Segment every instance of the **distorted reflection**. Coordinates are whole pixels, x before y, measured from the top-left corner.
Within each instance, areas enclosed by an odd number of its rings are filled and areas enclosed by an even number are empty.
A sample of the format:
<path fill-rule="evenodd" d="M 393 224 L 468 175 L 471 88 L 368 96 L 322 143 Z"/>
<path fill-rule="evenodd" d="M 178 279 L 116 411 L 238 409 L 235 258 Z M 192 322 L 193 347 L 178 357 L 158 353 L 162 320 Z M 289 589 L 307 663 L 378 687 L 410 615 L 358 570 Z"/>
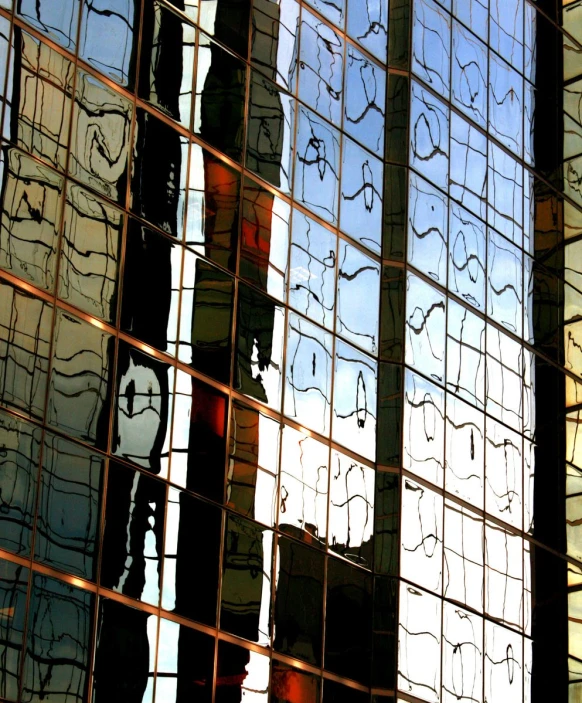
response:
<path fill-rule="evenodd" d="M 25 624 L 26 596 L 30 570 L 22 566 L 6 561 L 0 560 L 0 611 L 3 615 L 0 619 L 0 696 L 7 700 L 17 700 L 19 691 L 20 675 Z"/>
<path fill-rule="evenodd" d="M 279 459 L 280 425 L 277 421 L 238 401 L 233 401 L 231 407 L 230 438 L 230 453 L 227 473 L 226 504 L 246 517 L 250 517 L 270 527 L 275 526 L 276 516 L 276 494 Z"/>
<path fill-rule="evenodd" d="M 371 670 L 373 606 L 373 578 L 371 574 L 344 561 L 330 557 L 328 561 L 327 580 L 325 650 L 325 668 L 339 676 L 351 678 L 369 687 Z"/>
<path fill-rule="evenodd" d="M 90 314 L 95 315 L 107 321 L 115 322 L 117 316 L 119 255 L 123 225 L 123 215 L 104 201 L 76 185 L 69 184 L 65 210 L 59 274 L 59 297 Z"/>
<path fill-rule="evenodd" d="M 452 101 L 460 110 L 482 127 L 485 128 L 487 123 L 487 48 L 466 29 L 456 21 L 453 24 Z"/>
<path fill-rule="evenodd" d="M 340 136 L 339 132 L 306 108 L 300 105 L 297 130 L 294 181 L 294 194 L 296 199 L 326 221 L 336 225 L 338 218 L 338 203 L 340 156 Z"/>
<path fill-rule="evenodd" d="M 447 700 L 449 695 L 453 700 L 478 702 L 482 700 L 483 670 L 483 620 L 477 616 L 449 603 L 444 603 L 443 616 L 443 700 Z"/>
<path fill-rule="evenodd" d="M 173 243 L 170 239 L 130 218 L 128 224 L 125 240 L 125 253 L 120 328 L 144 342 L 160 350 L 175 354 L 180 293 L 180 282 L 183 252 L 181 247 Z M 152 285 L 153 281 L 159 282 L 156 286 Z"/>
<path fill-rule="evenodd" d="M 14 37 L 15 51 L 19 53 L 19 59 L 15 64 L 13 78 L 15 92 L 12 101 L 12 114 L 5 124 L 4 135 L 36 157 L 37 156 L 63 171 L 66 165 L 71 109 L 71 98 L 74 75 L 74 66 L 70 61 L 38 40 L 16 28 Z"/>
<path fill-rule="evenodd" d="M 357 564 L 368 568 L 372 568 L 374 519 L 375 474 L 373 469 L 358 463 L 349 457 L 334 450 L 331 457 L 329 518 L 329 541 L 331 549 Z"/>
<path fill-rule="evenodd" d="M 174 488 L 170 488 L 167 502 L 164 549 L 164 578 L 162 596 L 162 607 L 177 614 L 216 627 L 216 619 L 219 579 L 221 534 L 222 530 L 220 509 Z M 196 583 L 196 598 L 192 598 L 192 586 Z M 191 535 L 197 535 L 202 537 L 193 541 Z"/>
<path fill-rule="evenodd" d="M 164 478 L 168 478 L 168 470 L 174 382 L 174 368 L 122 342 L 119 346 L 117 370 L 117 392 L 114 415 L 113 442 L 112 453 L 148 470 Z"/>
<path fill-rule="evenodd" d="M 377 361 L 337 339 L 335 351 L 335 364 L 332 436 L 334 440 L 374 462 L 376 453 L 377 395 Z"/>
<path fill-rule="evenodd" d="M 37 573 L 33 577 L 33 582 L 27 631 L 26 659 L 24 663 L 21 700 L 30 703 L 36 700 L 51 699 L 59 703 L 66 703 L 71 700 L 81 701 L 85 699 L 90 658 L 90 636 L 93 624 L 94 594 Z"/>
<path fill-rule="evenodd" d="M 376 159 L 350 139 L 344 137 L 343 143 L 342 166 L 343 164 L 340 198 L 340 227 L 351 237 L 379 255 L 381 248 L 383 168 L 380 160 Z"/>
<path fill-rule="evenodd" d="M 340 240 L 338 258 L 339 256 L 336 332 L 372 354 L 378 354 L 378 336 L 379 314 L 378 305 L 370 302 L 379 300 L 380 289 L 380 268 L 379 264 L 342 240 Z"/>
<path fill-rule="evenodd" d="M 164 122 L 141 108 L 137 108 L 134 135 L 130 206 L 132 211 L 169 234 L 181 238 L 184 226 L 186 187 L 189 141 Z"/>
<path fill-rule="evenodd" d="M 522 260 L 522 252 L 508 241 L 496 234 L 493 230 L 489 230 L 488 247 L 488 273 L 487 277 L 488 313 L 494 319 L 512 332 L 520 336 L 522 335 L 522 306 L 523 300 L 522 277 L 523 273 Z"/>
<path fill-rule="evenodd" d="M 287 366 L 285 378 L 285 399 L 284 414 L 303 425 L 323 435 L 328 435 L 330 426 L 332 359 L 332 336 L 313 324 L 293 313 L 289 313 L 287 340 Z"/>
<path fill-rule="evenodd" d="M 445 392 L 422 377 L 407 370 L 405 380 L 403 425 L 404 429 L 403 446 L 403 467 L 441 487 L 443 484 L 445 422 Z"/>
<path fill-rule="evenodd" d="M 399 604 L 398 669 L 398 688 L 429 701 L 435 703 L 440 699 L 441 677 L 441 631 L 442 601 L 437 597 L 421 591 L 401 581 Z"/>
<path fill-rule="evenodd" d="M 484 409 L 485 393 L 485 322 L 474 314 L 454 301 L 449 301 L 448 306 L 447 333 L 447 388 L 480 409 Z"/>
<path fill-rule="evenodd" d="M 225 529 L 222 574 L 220 616 L 220 628 L 246 639 L 266 646 L 270 645 L 270 608 L 273 532 L 237 516 L 228 516 Z"/>
<path fill-rule="evenodd" d="M 410 134 L 410 165 L 436 185 L 446 191 L 448 184 L 449 140 L 449 109 L 435 97 L 417 83 L 413 81 L 411 93 Z"/>
<path fill-rule="evenodd" d="M 175 402 L 173 424 L 171 478 L 174 483 L 220 503 L 224 501 L 224 482 L 226 455 L 228 398 L 223 393 L 178 369 L 176 376 Z"/>
<path fill-rule="evenodd" d="M 141 97 L 181 123 L 185 127 L 190 128 L 191 111 L 193 92 L 193 80 L 195 44 L 195 29 L 190 25 L 181 21 L 177 16 L 158 2 L 144 5 L 144 22 L 141 46 L 139 87 L 138 92 Z M 125 47 L 127 42 L 120 45 Z"/>
<path fill-rule="evenodd" d="M 124 87 L 133 88 L 136 61 L 137 41 L 139 30 L 140 3 L 133 0 L 83 0 L 83 16 L 80 37 L 79 56 L 99 71 Z M 103 41 L 103 37 L 110 37 L 110 41 Z"/>
<path fill-rule="evenodd" d="M 491 142 L 489 142 L 488 177 L 488 220 L 491 225 L 518 246 L 522 246 L 523 200 L 523 168 L 510 156 Z"/>
<path fill-rule="evenodd" d="M 52 305 L 18 290 L 7 283 L 0 283 L 0 403 L 15 407 L 34 417 L 42 418 L 44 414 L 51 332 Z"/>
<path fill-rule="evenodd" d="M 181 284 L 180 333 L 178 357 L 200 371 L 220 381 L 229 383 L 232 346 L 231 341 L 234 300 L 234 281 L 231 276 L 208 263 L 186 249 L 184 253 L 184 261 Z"/>
<path fill-rule="evenodd" d="M 74 51 L 76 46 L 77 28 L 79 17 L 79 0 L 66 0 L 58 7 L 49 0 L 19 0 L 17 10 L 24 20 L 68 50 Z"/>
<path fill-rule="evenodd" d="M 412 39 L 412 70 L 441 96 L 447 97 L 450 86 L 450 47 L 451 23 L 450 16 L 432 0 L 415 0 L 413 14 Z"/>
<path fill-rule="evenodd" d="M 233 271 L 236 267 L 236 255 L 239 221 L 240 173 L 196 144 L 191 144 L 185 242 L 211 260 Z"/>
<path fill-rule="evenodd" d="M 348 0 L 348 17 L 347 30 L 348 34 L 382 62 L 386 61 L 387 46 L 388 0 L 381 0 L 367 1 L 363 9 L 357 0 Z M 338 26 L 342 26 L 338 21 Z"/>
<path fill-rule="evenodd" d="M 275 576 L 276 589 L 274 609 L 274 648 L 281 653 L 296 657 L 315 665 L 321 665 L 323 638 L 324 555 L 287 538 L 279 537 L 277 545 L 276 578 Z"/>
<path fill-rule="evenodd" d="M 130 146 L 130 131 L 133 109 L 132 103 L 126 98 L 109 88 L 89 74 L 79 71 L 77 79 L 69 164 L 70 173 L 86 185 L 119 202 L 125 202 L 125 189 L 127 173 L 127 163 Z"/>
<path fill-rule="evenodd" d="M 523 625 L 523 574 L 522 570 L 523 552 L 523 541 L 521 537 L 487 521 L 485 529 L 485 607 L 487 614 L 500 622 L 517 629 L 521 629 Z"/>
<path fill-rule="evenodd" d="M 283 432 L 283 443 L 280 478 L 279 526 L 281 530 L 317 546 L 325 545 L 327 524 L 328 480 L 329 452 L 328 446 L 286 425 Z"/>
<path fill-rule="evenodd" d="M 263 291 L 281 301 L 285 298 L 288 276 L 288 256 L 291 209 L 289 204 L 249 178 L 245 178 L 242 203 L 240 264 L 239 273 L 241 277 L 253 283 Z"/>
<path fill-rule="evenodd" d="M 487 412 L 516 430 L 522 432 L 523 402 L 522 396 L 523 376 L 523 349 L 518 343 L 490 325 L 487 325 L 486 407 Z"/>
<path fill-rule="evenodd" d="M 456 495 L 478 508 L 483 509 L 484 453 L 484 423 L 485 419 L 483 413 L 450 394 L 447 394 L 446 417 L 446 463 L 445 484 L 446 490 Z"/>
<path fill-rule="evenodd" d="M 0 266 L 11 273 L 43 289 L 53 291 L 61 213 L 61 201 L 64 179 L 55 172 L 25 154 L 13 148 L 3 147 L 2 152 L 2 207 L 0 227 Z"/>
<path fill-rule="evenodd" d="M 53 356 L 48 399 L 47 419 L 49 423 L 65 431 L 69 435 L 103 448 L 107 443 L 112 384 L 114 337 L 98 328 L 59 309 L 56 316 Z"/>
<path fill-rule="evenodd" d="M 490 52 L 489 79 L 489 130 L 492 135 L 519 157 L 523 154 L 523 80 L 522 76 L 494 54 Z"/>
<path fill-rule="evenodd" d="M 464 507 L 445 499 L 444 526 L 445 530 L 444 553 L 444 576 L 443 593 L 446 598 L 463 604 L 479 612 L 483 612 L 484 546 L 484 530 L 483 519 Z"/>
<path fill-rule="evenodd" d="M 246 166 L 270 183 L 288 194 L 291 188 L 292 148 L 295 108 L 293 98 L 283 92 L 257 71 L 251 71 L 247 136 Z"/>
<path fill-rule="evenodd" d="M 271 699 L 272 703 L 291 703 L 296 700 L 305 703 L 319 703 L 321 683 L 319 677 L 304 671 L 290 667 L 274 659 L 272 662 L 271 679 Z"/>
<path fill-rule="evenodd" d="M 238 289 L 237 356 L 235 375 L 235 387 L 245 394 L 265 403 L 274 409 L 279 410 L 281 401 L 281 390 L 283 371 L 283 354 L 285 311 L 271 300 L 248 286 L 240 284 Z"/>
<path fill-rule="evenodd" d="M 415 275 L 409 273 L 407 277 L 407 290 L 406 299 L 407 303 L 405 332 L 407 340 L 405 358 L 407 364 L 422 371 L 440 383 L 444 382 L 445 375 L 446 305 L 447 300 L 444 295 Z"/>
<path fill-rule="evenodd" d="M 101 583 L 105 586 L 128 596 L 157 606 L 159 600 L 161 564 L 166 488 L 164 483 L 114 462 L 110 462 L 108 478 L 101 572 Z"/>
<path fill-rule="evenodd" d="M 455 113 L 451 117 L 451 150 L 449 184 L 449 191 L 451 196 L 461 202 L 469 210 L 483 219 L 487 216 L 487 201 L 486 197 L 487 179 L 487 139 L 482 133 Z M 481 261 L 485 262 L 484 252 Z M 451 240 L 451 252 L 453 244 Z"/>
<path fill-rule="evenodd" d="M 290 259 L 289 304 L 311 319 L 329 329 L 333 328 L 335 301 L 335 278 L 337 239 L 333 233 L 298 210 L 294 210 Z"/>
<path fill-rule="evenodd" d="M 408 262 L 421 271 L 443 285 L 446 285 L 447 257 L 447 198 L 435 188 L 415 174 L 411 172 L 409 178 L 408 213 Z M 454 244 L 454 239 L 451 243 L 451 256 L 453 256 Z"/>
<path fill-rule="evenodd" d="M 272 80 L 288 90 L 295 75 L 297 59 L 296 47 L 299 17 L 299 4 L 294 0 L 280 0 L 275 3 L 268 0 L 256 0 L 253 4 L 253 31 L 251 37 L 251 61 L 256 66 Z"/>
<path fill-rule="evenodd" d="M 523 477 L 522 454 L 522 437 L 494 420 L 488 418 L 486 422 L 486 440 L 485 444 L 486 452 L 485 474 L 486 478 L 485 503 L 486 512 L 512 525 L 518 529 L 522 529 L 522 509 L 523 505 L 522 486 Z"/>
<path fill-rule="evenodd" d="M 449 231 L 449 268 L 448 281 L 449 289 L 477 308 L 484 312 L 485 308 L 485 279 L 486 261 L 485 257 L 486 247 L 485 225 L 463 208 L 451 203 L 450 208 Z"/>
<path fill-rule="evenodd" d="M 443 545 L 443 497 L 435 492 L 404 477 L 402 495 L 400 570 L 402 576 L 438 594 L 442 593 Z"/>
<path fill-rule="evenodd" d="M 383 157 L 384 141 L 385 100 L 386 88 L 386 72 L 348 43 L 345 84 L 344 128 L 347 133 L 379 156 Z M 362 13 L 354 12 L 355 23 Z"/>
<path fill-rule="evenodd" d="M 269 683 L 269 657 L 224 641 L 218 641 L 218 652 L 216 678 L 215 703 L 231 703 L 244 700 L 250 703 L 267 703 Z"/>
<path fill-rule="evenodd" d="M 38 466 L 40 451 L 41 429 L 2 411 L 0 415 L 0 506 L 0 547 L 14 553 L 26 555 L 30 552 L 36 500 Z"/>
<path fill-rule="evenodd" d="M 485 700 L 502 700 L 508 703 L 521 703 L 523 686 L 522 636 L 492 622 L 485 621 L 485 658 L 484 662 Z"/>
<path fill-rule="evenodd" d="M 136 703 L 153 703 L 154 677 L 156 658 L 156 642 L 158 630 L 158 618 L 150 613 L 138 610 L 109 599 L 101 597 L 97 624 L 96 643 L 93 680 L 93 699 L 100 703 L 104 700 L 118 700 L 122 699 Z"/>
<path fill-rule="evenodd" d="M 35 545 L 35 558 L 57 568 L 94 580 L 96 575 L 98 551 L 98 537 L 100 525 L 101 496 L 103 485 L 104 458 L 90 453 L 85 448 L 49 433 L 45 434 Z"/>

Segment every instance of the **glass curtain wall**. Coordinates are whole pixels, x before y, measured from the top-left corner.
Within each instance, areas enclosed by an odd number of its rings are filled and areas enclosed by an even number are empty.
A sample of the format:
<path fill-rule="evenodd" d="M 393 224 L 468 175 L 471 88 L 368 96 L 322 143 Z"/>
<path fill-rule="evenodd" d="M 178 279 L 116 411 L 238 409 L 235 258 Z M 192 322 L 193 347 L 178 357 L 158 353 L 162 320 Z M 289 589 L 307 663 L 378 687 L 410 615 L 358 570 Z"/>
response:
<path fill-rule="evenodd" d="M 0 700 L 13 702 L 236 703 L 328 703 L 577 701 L 582 691 L 580 485 L 582 465 L 577 439 L 582 399 L 580 348 L 582 203 L 582 2 L 511 0 L 26 0 L 0 0 Z"/>

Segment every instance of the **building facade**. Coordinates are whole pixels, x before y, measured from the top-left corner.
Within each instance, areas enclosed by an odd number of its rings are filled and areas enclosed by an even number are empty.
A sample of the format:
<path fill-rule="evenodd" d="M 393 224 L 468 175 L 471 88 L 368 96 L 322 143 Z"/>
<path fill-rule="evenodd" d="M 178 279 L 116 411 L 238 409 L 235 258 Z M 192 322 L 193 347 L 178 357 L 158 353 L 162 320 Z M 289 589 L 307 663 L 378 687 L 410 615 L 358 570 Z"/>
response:
<path fill-rule="evenodd" d="M 582 690 L 582 451 L 577 435 L 582 409 L 582 71 L 582 0 L 0 0 L 0 700 L 21 703 L 212 703 L 581 702 Z"/>

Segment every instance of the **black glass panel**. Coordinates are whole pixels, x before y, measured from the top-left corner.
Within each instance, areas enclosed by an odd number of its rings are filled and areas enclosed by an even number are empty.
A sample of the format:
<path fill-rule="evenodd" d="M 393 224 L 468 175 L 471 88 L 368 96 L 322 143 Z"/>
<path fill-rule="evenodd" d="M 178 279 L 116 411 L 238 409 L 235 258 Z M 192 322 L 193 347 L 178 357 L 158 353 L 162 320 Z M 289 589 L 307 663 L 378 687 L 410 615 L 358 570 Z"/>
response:
<path fill-rule="evenodd" d="M 270 299 L 245 285 L 240 284 L 238 302 L 237 349 L 235 387 L 245 394 L 264 402 L 277 409 L 280 405 L 282 366 L 282 338 L 284 311 Z"/>
<path fill-rule="evenodd" d="M 146 703 L 152 696 L 157 628 L 157 617 L 108 599 L 101 599 L 97 627 L 97 639 L 94 668 L 93 699 L 96 703 Z"/>
<path fill-rule="evenodd" d="M 386 473 L 377 471 L 375 479 L 376 483 L 375 524 L 375 564 L 374 568 L 376 572 L 387 574 L 397 574 L 399 544 L 398 539 L 398 530 L 400 511 L 400 480 L 397 474 Z"/>
<path fill-rule="evenodd" d="M 130 218 L 127 231 L 120 328 L 144 342 L 163 351 L 172 351 L 176 338 L 177 314 L 182 252 L 180 248 L 169 239 Z"/>
<path fill-rule="evenodd" d="M 28 623 L 26 659 L 24 664 L 21 701 L 28 703 L 48 699 L 57 703 L 83 703 L 86 695 L 94 600 L 93 594 L 40 574 L 34 575 Z"/>
<path fill-rule="evenodd" d="M 193 68 L 195 31 L 192 26 L 181 21 L 178 16 L 157 2 L 147 2 L 144 7 L 144 17 L 141 44 L 141 62 L 139 84 L 139 96 L 152 104 L 187 127 L 190 123 L 193 83 Z"/>
<path fill-rule="evenodd" d="M 200 32 L 198 50 L 198 67 L 196 85 L 194 132 L 211 145 L 236 161 L 240 161 L 242 156 L 244 132 L 245 81 L 246 71 L 244 63 L 223 49 L 205 35 Z"/>
<path fill-rule="evenodd" d="M 271 587 L 271 568 L 273 533 L 256 524 L 236 516 L 229 516 L 226 523 L 223 559 L 223 568 L 220 624 L 222 629 L 252 641 L 262 644 L 269 644 L 269 611 Z"/>
<path fill-rule="evenodd" d="M 1 411 L 0 416 L 0 548 L 24 555 L 29 553 L 31 545 L 32 529 L 35 509 L 41 430 L 42 429 Z"/>
<path fill-rule="evenodd" d="M 123 342 L 119 346 L 117 372 L 117 396 L 114 410 L 113 441 L 112 452 L 116 455 L 124 458 L 155 474 L 167 477 L 168 469 L 170 429 L 174 380 L 174 368 L 168 364 L 158 360 Z"/>
<path fill-rule="evenodd" d="M 232 324 L 234 300 L 234 282 L 231 276 L 198 257 L 187 250 L 184 257 L 184 265 L 181 292 L 180 359 L 188 363 L 198 370 L 220 381 L 228 383 L 230 378 Z"/>
<path fill-rule="evenodd" d="M 98 328 L 59 310 L 56 316 L 52 369 L 50 380 L 48 411 L 48 422 L 73 436 L 104 449 L 107 443 L 113 374 L 114 337 Z"/>
<path fill-rule="evenodd" d="M 337 682 L 325 679 L 324 684 L 323 703 L 367 703 L 370 699 L 369 694 L 365 692 L 345 686 Z"/>
<path fill-rule="evenodd" d="M 136 116 L 131 186 L 131 211 L 173 236 L 181 236 L 183 228 L 184 206 L 188 153 L 188 141 L 169 125 L 139 107 Z"/>
<path fill-rule="evenodd" d="M 221 522 L 221 511 L 217 508 L 175 489 L 170 489 L 167 513 L 162 607 L 183 616 L 214 626 L 216 622 L 220 547 L 222 527 Z"/>
<path fill-rule="evenodd" d="M 325 667 L 336 674 L 357 680 L 369 685 L 371 669 L 372 582 L 372 576 L 357 568 L 333 558 L 328 558 L 325 653 Z"/>
<path fill-rule="evenodd" d="M 179 370 L 177 378 L 172 454 L 172 481 L 201 495 L 221 503 L 224 496 L 224 481 L 225 473 L 228 400 L 222 393 Z"/>
<path fill-rule="evenodd" d="M 166 486 L 155 479 L 110 461 L 107 489 L 101 580 L 102 585 L 134 598 L 156 605 L 159 599 L 162 544 L 163 539 Z"/>
<path fill-rule="evenodd" d="M 285 654 L 303 659 L 320 667 L 322 651 L 324 558 L 321 553 L 288 539 L 281 537 L 278 542 L 277 580 L 274 619 L 275 638 L 274 643 L 275 650 Z"/>
<path fill-rule="evenodd" d="M 200 24 L 206 30 L 212 33 L 215 38 L 236 52 L 245 59 L 248 53 L 248 46 L 250 3 L 246 0 L 220 0 L 216 2 L 212 0 L 200 0 Z"/>
<path fill-rule="evenodd" d="M 374 592 L 374 617 L 372 686 L 390 689 L 395 689 L 396 653 L 397 601 L 397 594 L 398 580 L 381 577 L 377 577 L 375 581 Z"/>
<path fill-rule="evenodd" d="M 20 680 L 20 669 L 25 622 L 25 615 L 27 588 L 29 575 L 29 570 L 24 567 L 0 559 L 0 695 L 1 699 L 17 700 Z"/>
<path fill-rule="evenodd" d="M 100 455 L 92 454 L 83 447 L 51 434 L 46 434 L 44 445 L 35 547 L 35 558 L 59 569 L 94 580 L 97 564 L 97 540 L 99 527 L 104 458 Z"/>

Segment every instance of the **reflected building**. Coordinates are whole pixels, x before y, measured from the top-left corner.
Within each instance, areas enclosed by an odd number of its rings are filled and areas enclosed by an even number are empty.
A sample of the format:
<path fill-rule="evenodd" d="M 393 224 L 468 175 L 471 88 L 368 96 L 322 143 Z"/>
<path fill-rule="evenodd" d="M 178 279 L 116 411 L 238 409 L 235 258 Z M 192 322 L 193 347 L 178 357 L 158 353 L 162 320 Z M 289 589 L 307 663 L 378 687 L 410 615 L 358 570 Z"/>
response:
<path fill-rule="evenodd" d="M 572 0 L 0 0 L 0 700 L 17 703 L 166 703 L 192 701 L 212 703 L 510 703 L 582 700 L 581 591 L 582 581 L 582 458 L 577 436 L 582 406 L 582 250 L 582 1 Z"/>

